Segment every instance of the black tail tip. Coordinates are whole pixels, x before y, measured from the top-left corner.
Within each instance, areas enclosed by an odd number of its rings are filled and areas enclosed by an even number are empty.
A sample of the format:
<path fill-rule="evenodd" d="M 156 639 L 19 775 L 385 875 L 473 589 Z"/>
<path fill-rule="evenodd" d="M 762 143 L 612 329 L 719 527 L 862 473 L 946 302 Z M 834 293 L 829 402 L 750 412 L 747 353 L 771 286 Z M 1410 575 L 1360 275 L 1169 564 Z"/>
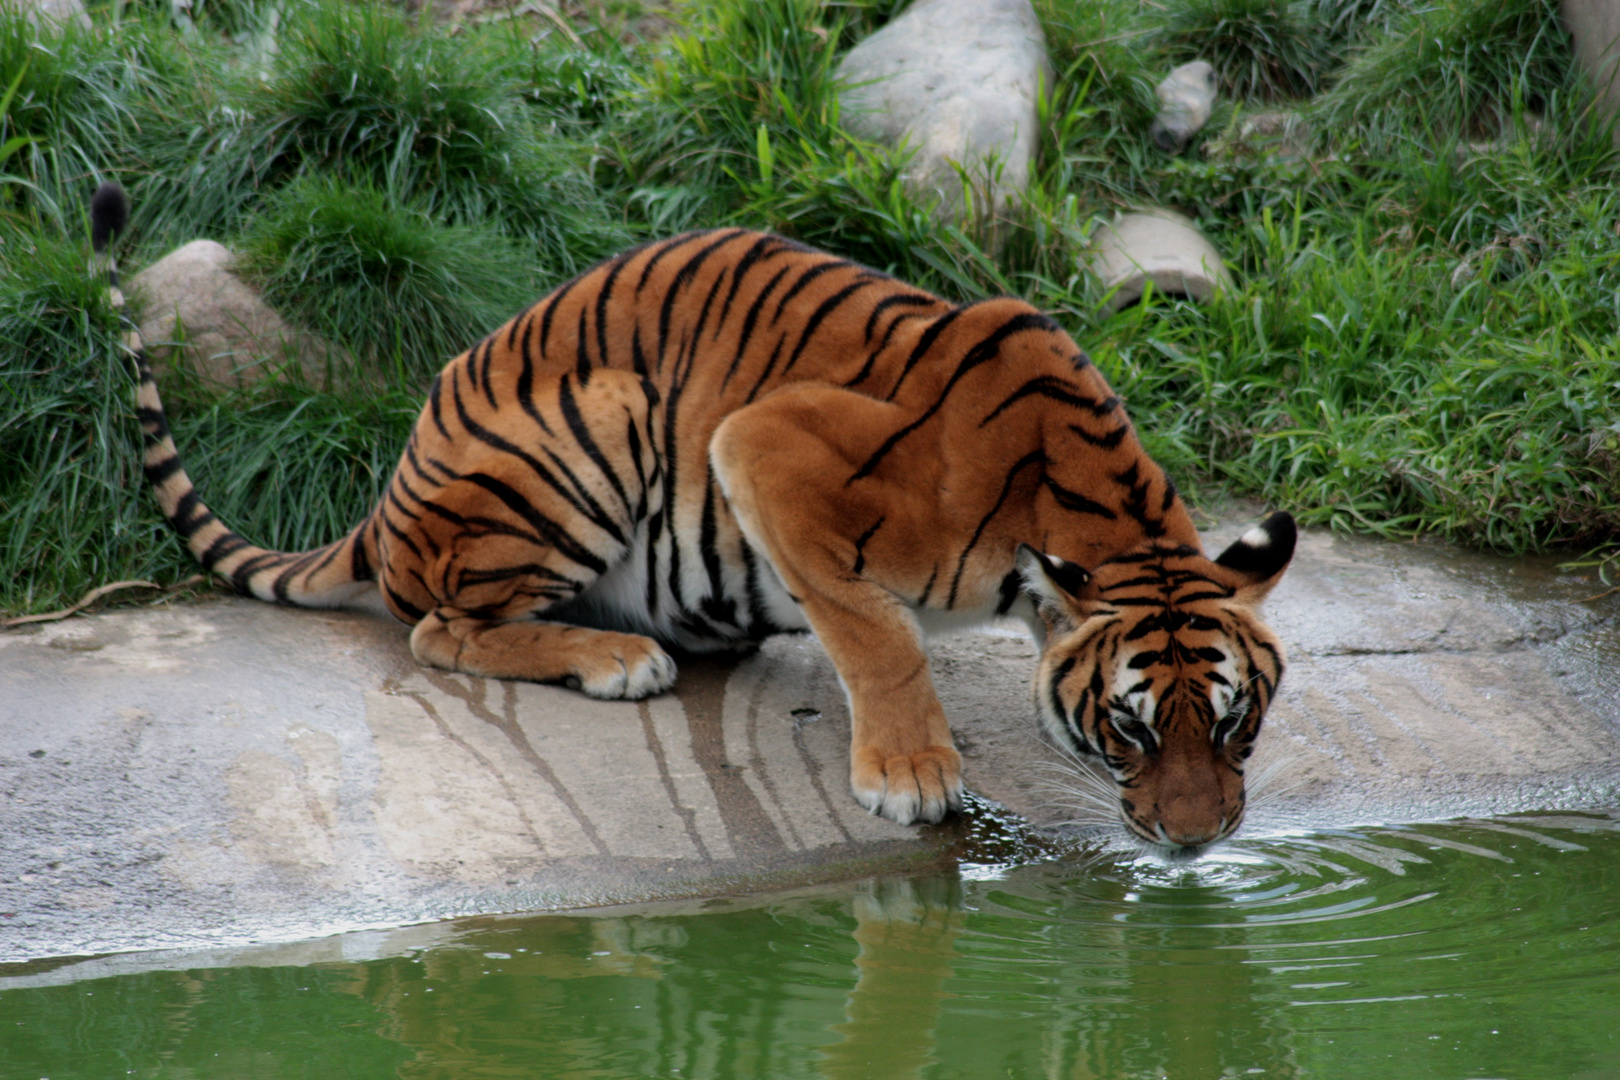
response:
<path fill-rule="evenodd" d="M 128 196 L 120 185 L 113 181 L 105 181 L 97 188 L 91 199 L 92 245 L 97 254 L 104 252 L 113 236 L 123 233 L 127 225 L 130 207 Z"/>

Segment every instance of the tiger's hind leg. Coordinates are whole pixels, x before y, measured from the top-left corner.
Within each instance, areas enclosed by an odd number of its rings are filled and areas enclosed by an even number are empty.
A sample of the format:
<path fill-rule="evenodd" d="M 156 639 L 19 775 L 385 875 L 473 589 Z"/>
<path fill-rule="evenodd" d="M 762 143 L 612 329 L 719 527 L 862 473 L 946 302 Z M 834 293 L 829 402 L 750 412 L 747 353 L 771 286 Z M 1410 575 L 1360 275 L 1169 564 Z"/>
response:
<path fill-rule="evenodd" d="M 415 624 L 410 643 L 417 660 L 430 666 L 487 677 L 563 683 L 599 698 L 641 698 L 670 688 L 676 664 L 650 637 L 573 625 L 546 617 L 549 611 L 576 599 L 631 552 L 636 530 L 662 496 L 662 473 L 656 455 L 656 394 L 628 372 L 596 371 L 584 386 L 571 374 L 528 389 L 527 405 L 493 418 L 472 416 L 454 364 L 434 390 L 433 419 L 420 423 L 385 501 L 383 591 L 395 613 Z"/>
<path fill-rule="evenodd" d="M 480 617 L 451 608 L 439 608 L 420 620 L 410 638 L 416 659 L 432 666 L 482 676 L 569 685 L 599 699 L 638 699 L 665 691 L 675 684 L 676 664 L 657 642 L 648 637 L 527 618 L 500 620 Z"/>

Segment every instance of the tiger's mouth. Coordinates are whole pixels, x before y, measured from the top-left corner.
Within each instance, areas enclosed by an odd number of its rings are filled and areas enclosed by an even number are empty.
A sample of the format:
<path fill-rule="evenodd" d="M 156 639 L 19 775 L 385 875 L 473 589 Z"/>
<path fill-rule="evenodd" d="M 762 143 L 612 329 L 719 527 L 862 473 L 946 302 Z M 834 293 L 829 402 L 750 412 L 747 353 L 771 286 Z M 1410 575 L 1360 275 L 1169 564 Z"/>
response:
<path fill-rule="evenodd" d="M 1184 813 L 1156 813 L 1149 815 L 1140 814 L 1129 798 L 1121 797 L 1120 814 L 1122 823 L 1132 836 L 1164 852 L 1196 853 L 1231 837 L 1240 826 L 1244 817 L 1245 801 L 1240 793 L 1235 810 L 1227 809 L 1211 819 L 1211 814 L 1188 815 Z"/>

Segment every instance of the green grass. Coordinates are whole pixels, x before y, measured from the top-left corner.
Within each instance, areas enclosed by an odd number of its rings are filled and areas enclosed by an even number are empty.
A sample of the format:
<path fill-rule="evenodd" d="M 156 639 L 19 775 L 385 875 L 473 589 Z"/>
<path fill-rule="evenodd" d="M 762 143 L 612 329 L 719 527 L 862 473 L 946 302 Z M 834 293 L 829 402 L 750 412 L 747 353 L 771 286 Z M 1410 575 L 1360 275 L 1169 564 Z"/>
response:
<path fill-rule="evenodd" d="M 1157 17 L 1163 51 L 1177 63 L 1201 59 L 1210 62 L 1219 74 L 1221 93 L 1244 98 L 1294 98 L 1317 91 L 1325 62 L 1323 27 L 1310 17 L 1312 10 L 1289 0 L 1183 0 L 1166 6 Z"/>
<path fill-rule="evenodd" d="M 308 174 L 270 196 L 241 238 L 241 267 L 245 276 L 259 285 L 266 301 L 341 349 L 360 372 L 386 372 L 398 384 L 425 387 L 441 366 L 533 299 L 541 289 L 540 266 L 529 249 L 484 226 L 446 225 L 413 206 L 398 204 L 372 186 L 353 185 L 336 176 Z"/>
<path fill-rule="evenodd" d="M 1566 547 L 1611 573 L 1620 517 L 1620 212 L 1614 149 L 1570 58 L 1550 0 L 1317 0 L 1176 0 L 1148 11 L 1130 0 L 1037 0 L 1057 76 L 1041 109 L 1041 150 L 1026 199 L 1001 213 L 980 203 L 961 221 L 941 222 L 903 186 L 904 158 L 843 131 L 834 76 L 841 52 L 905 8 L 901 0 L 719 0 L 673 8 L 676 30 L 656 42 L 635 39 L 630 7 L 564 34 L 549 19 L 441 27 L 385 5 L 299 0 L 284 4 L 270 51 L 260 5 L 222 0 L 176 25 L 166 4 L 93 7 L 97 30 L 42 38 L 16 16 L 0 12 L 0 71 L 23 74 L 0 125 L 0 145 L 23 136 L 0 173 L 0 610 L 53 609 L 101 582 L 134 576 L 174 582 L 192 571 L 139 481 L 129 381 L 98 286 L 84 279 L 84 207 L 96 179 L 120 176 L 136 203 L 124 261 L 134 267 L 197 235 L 227 241 L 284 314 L 346 350 L 332 386 L 317 390 L 291 375 L 223 394 L 183 371 L 163 376 L 178 441 L 208 501 L 256 541 L 296 548 L 336 538 L 367 510 L 408 432 L 424 377 L 552 284 L 638 238 L 730 222 L 772 228 L 875 265 L 958 300 L 1014 292 L 1055 313 L 1126 395 L 1145 442 L 1192 493 L 1249 493 L 1336 528 L 1404 537 L 1430 534 L 1514 553 Z M 1231 264 L 1237 287 L 1207 305 L 1157 297 L 1110 316 L 1080 262 L 1095 224 L 1117 208 L 1166 204 L 1193 217 Z M 1196 53 L 1217 62 L 1227 93 L 1210 124 L 1179 157 L 1162 154 L 1145 138 L 1163 73 Z M 1282 107 L 1297 112 L 1305 134 L 1290 155 L 1270 154 L 1240 133 L 1245 116 Z"/>

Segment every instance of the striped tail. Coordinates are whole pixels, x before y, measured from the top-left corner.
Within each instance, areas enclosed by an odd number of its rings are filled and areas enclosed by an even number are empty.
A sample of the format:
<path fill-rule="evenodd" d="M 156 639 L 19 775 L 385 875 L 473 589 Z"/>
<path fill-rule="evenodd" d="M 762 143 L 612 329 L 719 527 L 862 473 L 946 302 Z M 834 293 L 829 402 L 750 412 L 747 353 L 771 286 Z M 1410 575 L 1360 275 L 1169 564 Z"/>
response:
<path fill-rule="evenodd" d="M 144 432 L 143 467 L 163 514 L 205 570 L 231 581 L 238 591 L 269 601 L 308 607 L 337 607 L 358 597 L 374 579 L 378 558 L 374 514 L 340 541 L 309 552 L 285 553 L 254 546 L 215 517 L 199 497 L 181 462 L 137 324 L 125 312 L 111 240 L 127 226 L 129 198 L 117 183 L 105 182 L 96 190 L 91 203 L 92 237 L 97 269 L 107 272 L 110 302 L 118 309 L 125 332 L 124 347 L 134 361 L 138 378 L 137 413 Z"/>

